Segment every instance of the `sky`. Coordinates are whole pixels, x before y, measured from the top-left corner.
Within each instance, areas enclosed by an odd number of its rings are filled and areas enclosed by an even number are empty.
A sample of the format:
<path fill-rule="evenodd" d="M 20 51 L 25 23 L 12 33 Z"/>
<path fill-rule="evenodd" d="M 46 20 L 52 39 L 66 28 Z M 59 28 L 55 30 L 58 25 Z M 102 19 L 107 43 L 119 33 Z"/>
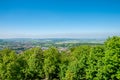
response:
<path fill-rule="evenodd" d="M 120 33 L 120 0 L 0 0 L 0 38 L 102 38 L 115 35 L 119 35 Z"/>

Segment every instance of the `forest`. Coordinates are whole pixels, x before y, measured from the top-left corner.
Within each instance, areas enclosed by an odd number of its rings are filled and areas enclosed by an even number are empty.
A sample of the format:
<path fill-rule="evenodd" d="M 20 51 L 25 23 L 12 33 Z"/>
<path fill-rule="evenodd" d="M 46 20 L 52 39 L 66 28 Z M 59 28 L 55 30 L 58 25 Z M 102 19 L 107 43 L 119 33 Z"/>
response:
<path fill-rule="evenodd" d="M 18 54 L 13 50 L 6 48 L 2 50 L 0 50 L 0 80 L 120 80 L 120 37 L 118 36 L 115 36 L 107 38 L 103 45 L 96 45 L 92 46 L 88 45 L 83 45 L 75 47 L 73 47 L 66 51 L 60 51 L 56 48 L 54 47 L 50 47 L 50 48 L 46 50 L 42 50 L 41 48 L 37 47 L 26 50 Z"/>

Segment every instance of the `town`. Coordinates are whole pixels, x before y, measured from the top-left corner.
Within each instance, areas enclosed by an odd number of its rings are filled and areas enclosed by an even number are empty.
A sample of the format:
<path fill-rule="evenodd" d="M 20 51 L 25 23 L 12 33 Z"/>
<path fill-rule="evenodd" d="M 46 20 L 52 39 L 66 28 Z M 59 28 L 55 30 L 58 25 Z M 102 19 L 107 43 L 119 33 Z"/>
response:
<path fill-rule="evenodd" d="M 56 38 L 46 39 L 48 38 L 44 39 L 38 39 L 24 38 L 13 39 L 15 38 L 11 39 L 0 39 L 0 50 L 4 49 L 5 48 L 9 48 L 16 51 L 18 53 L 19 53 L 27 49 L 29 49 L 35 47 L 39 47 L 43 50 L 49 49 L 48 48 L 53 46 L 57 48 L 58 48 L 59 51 L 64 51 L 68 49 L 69 48 L 82 45 L 101 45 L 103 44 L 105 39 L 68 39 L 60 38 L 56 39 L 58 38 L 54 39 Z"/>

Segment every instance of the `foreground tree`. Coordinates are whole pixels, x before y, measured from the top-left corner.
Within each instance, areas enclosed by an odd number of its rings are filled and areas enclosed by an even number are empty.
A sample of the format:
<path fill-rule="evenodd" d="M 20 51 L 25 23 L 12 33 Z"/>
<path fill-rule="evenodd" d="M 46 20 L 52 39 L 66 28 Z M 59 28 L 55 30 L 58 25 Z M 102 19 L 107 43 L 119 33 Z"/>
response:
<path fill-rule="evenodd" d="M 43 63 L 44 62 L 43 51 L 39 48 L 33 48 L 31 49 L 30 49 L 24 52 L 22 58 L 23 56 L 23 58 L 26 62 L 26 63 L 24 71 L 25 75 L 25 79 L 43 79 L 44 77 Z"/>
<path fill-rule="evenodd" d="M 64 80 L 68 66 L 68 65 L 70 61 L 70 53 L 67 53 L 63 51 L 63 52 L 60 53 L 60 60 L 59 69 L 60 67 L 59 71 L 60 69 L 59 76 L 60 80 Z"/>
<path fill-rule="evenodd" d="M 79 46 L 81 47 L 76 47 L 71 54 L 69 66 L 68 64 L 68 70 L 67 68 L 65 79 L 63 80 L 77 80 L 86 79 L 86 71 L 85 70 L 87 66 L 86 62 L 89 54 L 90 52 L 90 48 L 91 50 L 90 46 Z"/>
<path fill-rule="evenodd" d="M 102 67 L 103 63 L 102 64 L 102 59 L 104 56 L 105 55 L 104 50 L 104 46 L 95 46 L 91 48 L 90 55 L 88 57 L 87 62 L 86 75 L 86 79 L 91 80 L 95 80 L 93 79 L 98 80 L 96 79 L 100 80 L 99 79 L 97 75 L 98 71 L 99 73 L 99 68 Z"/>
<path fill-rule="evenodd" d="M 57 79 L 58 78 L 59 68 L 59 63 L 60 63 L 59 59 L 59 55 L 60 55 L 58 50 L 56 48 L 52 47 L 50 48 L 44 52 L 44 66 L 43 66 L 45 74 L 46 79 L 49 80 Z"/>
<path fill-rule="evenodd" d="M 18 62 L 17 61 L 17 56 L 15 52 L 9 49 L 5 49 L 1 51 L 0 54 L 1 55 L 0 60 L 0 78 L 3 80 L 11 80 L 20 79 L 21 78 L 20 75 L 21 75 L 20 72 L 20 67 Z"/>
<path fill-rule="evenodd" d="M 105 56 L 102 61 L 103 65 L 100 69 L 98 76 L 99 79 L 111 80 L 109 79 L 114 80 L 119 80 L 120 78 L 120 37 L 115 36 L 111 38 L 108 38 L 105 43 Z"/>

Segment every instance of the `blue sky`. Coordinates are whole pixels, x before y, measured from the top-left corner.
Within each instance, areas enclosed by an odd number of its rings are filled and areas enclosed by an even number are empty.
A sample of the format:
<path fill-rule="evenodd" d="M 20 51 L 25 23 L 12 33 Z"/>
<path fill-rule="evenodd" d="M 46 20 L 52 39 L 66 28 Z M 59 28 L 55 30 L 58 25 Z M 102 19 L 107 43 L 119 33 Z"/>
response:
<path fill-rule="evenodd" d="M 47 38 L 103 38 L 109 36 L 115 35 L 119 35 L 120 33 L 120 0 L 0 0 L 0 38 Z"/>

